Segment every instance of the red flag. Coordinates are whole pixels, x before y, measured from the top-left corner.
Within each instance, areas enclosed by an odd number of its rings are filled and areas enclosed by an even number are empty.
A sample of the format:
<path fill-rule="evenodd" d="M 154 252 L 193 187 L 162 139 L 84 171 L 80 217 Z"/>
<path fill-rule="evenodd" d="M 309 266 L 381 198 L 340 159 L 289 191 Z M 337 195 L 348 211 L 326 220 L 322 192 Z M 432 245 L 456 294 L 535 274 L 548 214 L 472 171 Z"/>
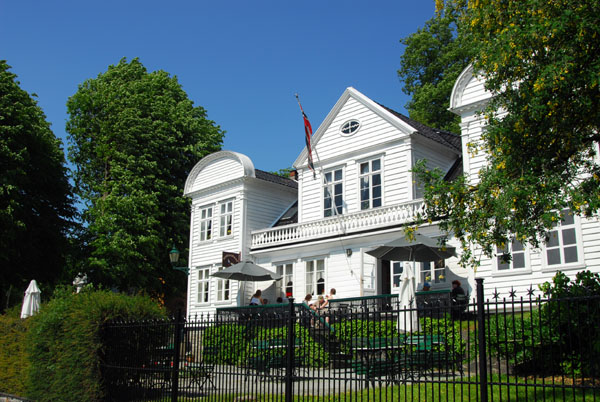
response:
<path fill-rule="evenodd" d="M 311 125 L 301 105 L 297 93 L 296 97 L 302 113 L 303 117 L 305 132 L 305 140 L 307 149 L 308 157 L 308 165 L 309 169 L 313 172 L 313 177 L 316 178 L 316 175 L 312 155 L 312 151 L 311 138 L 313 133 Z"/>

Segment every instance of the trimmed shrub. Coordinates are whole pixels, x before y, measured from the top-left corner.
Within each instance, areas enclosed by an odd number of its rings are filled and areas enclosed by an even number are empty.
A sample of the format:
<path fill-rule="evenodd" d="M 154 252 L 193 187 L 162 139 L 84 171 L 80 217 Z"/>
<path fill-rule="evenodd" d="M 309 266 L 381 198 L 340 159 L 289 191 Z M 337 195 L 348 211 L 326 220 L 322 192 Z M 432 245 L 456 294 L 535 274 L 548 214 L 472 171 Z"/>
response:
<path fill-rule="evenodd" d="M 79 294 L 73 294 L 67 288 L 55 293 L 55 297 L 47 304 L 42 306 L 41 311 L 31 319 L 31 326 L 27 339 L 30 367 L 27 385 L 28 397 L 40 401 L 97 401 L 102 399 L 103 395 L 100 367 L 100 356 L 103 346 L 100 334 L 102 324 L 112 320 L 144 320 L 164 318 L 165 312 L 151 298 L 140 296 L 128 296 L 107 291 L 86 291 Z"/>
<path fill-rule="evenodd" d="M 8 311 L 5 315 L 0 316 L 0 392 L 21 396 L 26 396 L 26 379 L 29 367 L 29 362 L 27 358 L 25 341 L 28 328 L 29 320 L 24 320 L 20 319 L 20 305 Z"/>

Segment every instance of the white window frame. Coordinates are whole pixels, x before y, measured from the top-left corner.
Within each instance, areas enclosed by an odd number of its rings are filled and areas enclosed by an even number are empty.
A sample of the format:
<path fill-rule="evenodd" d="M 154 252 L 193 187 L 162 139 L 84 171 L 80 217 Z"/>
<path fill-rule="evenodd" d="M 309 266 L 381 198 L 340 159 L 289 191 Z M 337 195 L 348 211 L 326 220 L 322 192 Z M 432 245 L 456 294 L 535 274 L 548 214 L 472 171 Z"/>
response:
<path fill-rule="evenodd" d="M 316 257 L 310 259 L 304 260 L 305 270 L 305 294 L 311 293 L 313 296 L 320 295 L 325 295 L 327 291 L 327 277 L 326 279 L 327 268 L 326 257 Z M 318 280 L 322 278 L 323 280 L 323 293 L 317 293 L 319 284 Z M 312 278 L 313 279 L 309 280 L 309 265 L 314 265 L 315 269 L 312 272 Z M 318 270 L 318 266 L 319 261 L 323 262 L 322 270 Z M 321 278 L 319 278 L 318 272 L 322 272 Z"/>
<path fill-rule="evenodd" d="M 234 199 L 230 199 L 220 202 L 219 203 L 219 237 L 226 237 L 233 236 L 233 229 L 234 207 Z M 225 209 L 225 211 L 222 210 Z M 226 232 L 229 231 L 229 233 Z"/>
<path fill-rule="evenodd" d="M 322 186 L 322 206 L 323 216 L 325 218 L 343 214 L 344 206 L 344 176 L 345 176 L 343 167 L 339 167 L 331 169 L 324 172 Z M 329 209 L 326 208 L 325 201 L 327 192 L 329 193 L 331 201 L 331 205 Z M 335 188 L 337 185 L 341 185 L 341 194 L 335 194 Z M 336 172 L 341 172 L 341 179 L 336 180 L 335 176 Z M 337 206 L 336 199 L 337 197 L 341 197 L 341 204 Z M 327 181 L 326 176 L 331 175 L 331 181 Z M 328 210 L 330 214 L 327 214 Z"/>
<path fill-rule="evenodd" d="M 198 224 L 199 232 L 199 242 L 204 242 L 209 241 L 213 239 L 214 231 L 214 224 L 213 219 L 214 205 L 207 205 L 199 208 L 199 220 Z"/>
<path fill-rule="evenodd" d="M 216 302 L 222 303 L 223 302 L 229 302 L 231 299 L 231 285 L 230 280 L 226 279 L 222 279 L 216 278 Z M 217 272 L 226 268 L 222 266 L 216 268 L 216 272 Z"/>
<path fill-rule="evenodd" d="M 557 238 L 558 242 L 558 246 L 549 247 L 545 241 L 541 247 L 542 253 L 543 270 L 551 271 L 569 269 L 577 269 L 585 266 L 584 259 L 583 243 L 581 226 L 579 217 L 571 212 L 569 209 L 564 209 L 562 213 L 568 213 L 572 216 L 573 222 L 569 224 L 565 224 L 564 218 L 560 220 L 547 235 L 552 236 L 552 232 L 558 232 Z M 578 256 L 577 261 L 571 262 L 563 262 L 565 259 L 565 249 L 575 247 Z M 548 259 L 548 250 L 559 250 L 561 263 L 550 265 Z M 564 239 L 564 233 L 573 228 L 575 232 L 575 245 L 569 244 L 565 248 Z"/>
<path fill-rule="evenodd" d="M 358 210 L 362 211 L 382 207 L 384 204 L 384 195 L 383 181 L 384 173 L 384 164 L 383 155 L 375 156 L 357 162 L 358 176 Z M 380 205 L 374 206 L 373 187 L 373 176 L 378 174 L 380 182 L 380 198 L 379 196 Z M 369 177 L 369 196 L 368 200 L 362 200 L 362 182 L 364 177 Z M 379 161 L 379 168 L 378 173 L 373 173 L 372 163 L 377 160 Z M 369 172 L 365 174 L 362 173 L 362 165 L 366 163 L 369 165 Z M 368 201 L 368 207 L 363 207 L 363 202 Z"/>
<path fill-rule="evenodd" d="M 290 297 L 294 297 L 295 291 L 295 286 L 294 288 L 295 280 L 295 271 L 293 262 L 280 262 L 273 264 L 276 270 L 274 271 L 283 277 L 280 281 L 276 281 L 277 296 L 285 297 L 286 298 Z M 290 281 L 292 283 L 291 288 L 291 296 L 288 296 L 288 284 Z"/>
<path fill-rule="evenodd" d="M 390 261 L 390 275 L 391 289 L 400 288 L 401 288 L 402 284 L 400 277 L 401 278 L 404 267 L 404 262 L 402 261 Z M 397 274 L 395 271 L 396 266 L 397 267 L 399 268 L 399 272 Z M 395 282 L 396 278 L 398 283 L 396 286 Z"/>
<path fill-rule="evenodd" d="M 439 285 L 443 285 L 447 283 L 447 265 L 444 258 L 439 260 L 428 262 L 424 262 L 421 264 L 420 275 L 421 283 L 428 282 L 433 286 L 434 284 Z"/>
<path fill-rule="evenodd" d="M 206 304 L 210 303 L 210 271 L 211 269 L 208 265 L 203 267 L 197 267 L 197 285 L 196 300 L 198 304 Z"/>
<path fill-rule="evenodd" d="M 496 247 L 496 251 L 493 258 L 493 276 L 509 276 L 525 274 L 530 274 L 532 271 L 531 265 L 530 250 L 526 243 L 524 243 L 513 238 L 510 243 L 505 245 L 504 250 L 501 250 L 500 247 Z M 523 254 L 524 266 L 522 267 L 514 267 L 514 260 L 515 262 L 514 254 Z M 505 253 L 511 256 L 510 261 L 506 261 L 507 268 L 502 269 L 500 260 Z M 521 250 L 514 252 L 515 242 L 521 243 Z"/>

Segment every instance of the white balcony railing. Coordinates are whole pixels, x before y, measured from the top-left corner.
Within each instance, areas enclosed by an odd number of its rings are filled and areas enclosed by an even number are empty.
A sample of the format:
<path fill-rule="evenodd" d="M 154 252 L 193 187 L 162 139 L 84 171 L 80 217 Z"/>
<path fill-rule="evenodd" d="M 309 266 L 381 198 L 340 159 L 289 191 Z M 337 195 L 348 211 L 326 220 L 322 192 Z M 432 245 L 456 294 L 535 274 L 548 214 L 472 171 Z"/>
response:
<path fill-rule="evenodd" d="M 251 248 L 258 248 L 274 246 L 293 242 L 318 239 L 332 236 L 348 234 L 365 230 L 413 222 L 419 213 L 423 215 L 424 209 L 423 199 L 413 201 L 394 205 L 326 218 L 320 220 L 253 231 L 251 235 L 252 239 Z"/>

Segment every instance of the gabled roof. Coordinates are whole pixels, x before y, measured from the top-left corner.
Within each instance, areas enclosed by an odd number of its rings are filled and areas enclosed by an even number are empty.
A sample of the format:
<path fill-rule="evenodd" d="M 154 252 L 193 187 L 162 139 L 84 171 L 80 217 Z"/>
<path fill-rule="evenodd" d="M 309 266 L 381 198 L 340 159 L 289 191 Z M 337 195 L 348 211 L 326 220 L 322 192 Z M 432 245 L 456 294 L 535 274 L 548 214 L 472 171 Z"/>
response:
<path fill-rule="evenodd" d="M 255 177 L 258 179 L 274 183 L 296 189 L 298 188 L 298 183 L 294 180 L 284 177 L 268 172 L 257 169 L 255 169 Z"/>
<path fill-rule="evenodd" d="M 432 128 L 408 117 L 383 105 L 379 104 L 382 107 L 400 119 L 416 129 L 416 133 L 448 147 L 461 152 L 462 149 L 461 144 L 461 139 L 458 135 L 448 131 Z"/>
<path fill-rule="evenodd" d="M 436 142 L 452 150 L 460 155 L 462 151 L 460 139 L 458 135 L 446 131 L 431 128 L 380 104 L 372 100 L 352 87 L 348 87 L 336 103 L 319 127 L 314 133 L 312 139 L 313 147 L 317 147 L 319 141 L 347 101 L 352 97 L 403 133 L 408 136 L 414 134 L 420 135 Z M 307 155 L 307 150 L 305 146 L 304 148 L 294 163 L 293 167 L 300 167 L 306 163 Z"/>

